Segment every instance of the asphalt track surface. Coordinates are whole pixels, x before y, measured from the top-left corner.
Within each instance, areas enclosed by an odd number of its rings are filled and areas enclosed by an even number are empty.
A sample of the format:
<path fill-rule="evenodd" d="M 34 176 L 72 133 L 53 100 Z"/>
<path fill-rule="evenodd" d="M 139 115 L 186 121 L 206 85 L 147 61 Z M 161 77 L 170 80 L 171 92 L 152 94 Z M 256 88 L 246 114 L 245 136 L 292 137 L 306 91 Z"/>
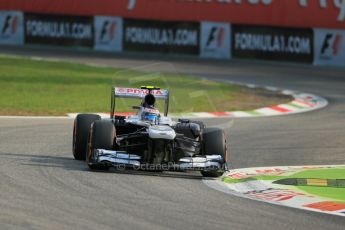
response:
<path fill-rule="evenodd" d="M 83 162 L 73 160 L 71 151 L 72 141 L 72 119 L 9 119 L 1 118 L 0 123 L 0 229 L 228 229 L 345 229 L 345 218 L 316 213 L 268 204 L 228 195 L 207 187 L 198 173 L 182 174 L 170 173 L 160 174 L 117 172 L 90 172 Z M 232 80 L 304 91 L 326 97 L 331 104 L 324 109 L 302 114 L 276 117 L 237 119 L 229 121 L 215 119 L 206 121 L 210 125 L 232 124 L 226 131 L 230 141 L 230 168 L 287 165 L 322 164 L 345 164 L 345 69 L 319 68 L 302 65 L 240 61 L 202 61 L 186 58 L 182 60 L 177 58 L 163 59 L 155 56 L 129 55 L 117 56 L 101 53 L 60 51 L 53 49 L 19 48 L 0 47 L 0 53 L 38 56 L 44 58 L 58 58 L 86 63 L 122 67 L 132 67 L 154 71 L 163 71 L 194 74 L 214 79 Z"/>

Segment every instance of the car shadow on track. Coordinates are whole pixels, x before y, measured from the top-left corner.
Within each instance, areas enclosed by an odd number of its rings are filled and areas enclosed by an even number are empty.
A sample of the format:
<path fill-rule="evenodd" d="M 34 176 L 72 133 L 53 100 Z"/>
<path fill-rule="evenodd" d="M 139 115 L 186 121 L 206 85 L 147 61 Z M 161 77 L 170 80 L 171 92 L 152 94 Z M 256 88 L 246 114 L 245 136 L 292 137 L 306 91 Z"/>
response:
<path fill-rule="evenodd" d="M 168 171 L 160 172 L 144 171 L 128 169 L 123 170 L 119 170 L 112 168 L 107 172 L 109 173 L 113 173 L 120 174 L 145 176 L 158 177 L 168 177 L 172 178 L 189 179 L 202 180 L 203 178 L 200 174 L 199 172 L 182 172 Z"/>
<path fill-rule="evenodd" d="M 199 172 L 194 171 L 190 172 L 176 172 L 168 171 L 162 172 L 146 171 L 142 171 L 130 169 L 118 169 L 112 168 L 108 171 L 94 170 L 90 170 L 84 162 L 75 160 L 71 157 L 57 156 L 51 156 L 35 154 L 28 154 L 6 153 L 0 153 L 0 157 L 3 159 L 8 159 L 12 164 L 17 162 L 21 165 L 36 167 L 41 167 L 62 168 L 67 170 L 78 171 L 85 171 L 93 173 L 104 173 L 123 174 L 137 176 L 165 177 L 168 178 L 192 179 L 199 180 L 206 179 L 201 176 Z M 61 155 L 67 155 L 66 153 Z"/>
<path fill-rule="evenodd" d="M 7 159 L 12 163 L 10 164 L 15 164 L 17 163 L 21 165 L 37 167 L 45 167 L 62 168 L 67 170 L 86 171 L 87 169 L 85 163 L 81 161 L 77 161 L 70 157 L 59 156 L 55 155 L 51 155 L 47 156 L 48 155 L 30 154 L 7 153 L 0 153 L 0 157 L 3 159 L 7 160 Z M 67 154 L 62 154 L 65 155 Z"/>

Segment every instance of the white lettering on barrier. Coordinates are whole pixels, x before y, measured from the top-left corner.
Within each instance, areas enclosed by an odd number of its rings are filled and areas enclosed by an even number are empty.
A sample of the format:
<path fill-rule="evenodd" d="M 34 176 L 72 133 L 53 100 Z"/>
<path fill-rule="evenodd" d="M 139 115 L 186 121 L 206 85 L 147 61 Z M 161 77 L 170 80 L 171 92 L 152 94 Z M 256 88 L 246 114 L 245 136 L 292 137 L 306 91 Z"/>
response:
<path fill-rule="evenodd" d="M 181 2 L 185 2 L 206 3 L 211 3 L 230 4 L 234 4 L 232 3 L 238 4 L 242 4 L 246 2 L 252 5 L 257 5 L 262 4 L 267 6 L 274 2 L 272 0 L 224 0 L 178 0 Z M 345 0 L 319 0 L 319 4 L 320 8 L 325 9 L 329 7 L 329 3 L 332 2 L 334 7 L 339 9 L 339 13 L 337 19 L 339 21 L 344 21 L 345 17 Z M 297 3 L 302 7 L 308 7 L 309 5 L 309 1 L 307 0 L 297 0 Z M 128 6 L 128 7 L 132 7 L 133 10 L 136 0 L 130 0 Z"/>
<path fill-rule="evenodd" d="M 324 9 L 328 7 L 328 3 L 331 1 L 333 1 L 333 5 L 340 10 L 339 14 L 337 18 L 338 21 L 343 21 L 345 18 L 345 0 L 319 0 L 319 4 L 321 8 L 325 8 Z M 305 7 L 309 6 L 308 5 L 308 0 L 298 0 L 300 6 Z"/>
<path fill-rule="evenodd" d="M 272 2 L 272 0 L 261 0 L 261 1 L 262 4 L 267 5 L 271 4 Z M 249 0 L 247 1 L 251 4 L 259 4 L 260 2 L 259 0 Z"/>
<path fill-rule="evenodd" d="M 276 52 L 280 52 L 302 54 L 310 54 L 311 50 L 310 39 L 306 37 L 293 36 L 289 36 L 286 40 L 284 36 L 275 35 L 277 36 L 261 34 L 239 33 L 235 33 L 235 49 L 246 50 Z"/>
<path fill-rule="evenodd" d="M 77 23 L 69 24 L 71 23 L 55 22 L 47 22 L 35 20 L 30 20 L 26 22 L 27 34 L 30 36 L 37 37 L 41 37 L 64 38 L 85 39 L 93 37 L 92 36 L 92 30 L 91 26 L 83 24 Z"/>
<path fill-rule="evenodd" d="M 129 0 L 128 2 L 127 9 L 129 10 L 133 10 L 135 8 L 136 4 L 136 0 Z"/>
<path fill-rule="evenodd" d="M 343 21 L 345 18 L 345 0 L 334 0 L 334 5 L 341 10 L 340 11 L 340 12 L 337 19 L 339 21 Z"/>
<path fill-rule="evenodd" d="M 126 41 L 131 43 L 148 44 L 165 45 L 188 46 L 197 46 L 198 40 L 197 31 L 185 29 L 177 29 L 175 33 L 172 29 L 147 28 L 131 27 L 127 27 L 125 33 L 125 37 Z"/>
<path fill-rule="evenodd" d="M 262 4 L 267 5 L 271 4 L 273 0 L 181 0 L 179 1 L 190 2 L 200 2 L 209 3 L 213 2 L 220 3 L 226 3 L 230 4 L 232 3 L 241 4 L 246 1 L 250 4 L 256 5 L 257 4 Z M 130 3 L 136 0 L 130 0 L 129 4 L 127 5 L 131 5 L 133 3 Z"/>

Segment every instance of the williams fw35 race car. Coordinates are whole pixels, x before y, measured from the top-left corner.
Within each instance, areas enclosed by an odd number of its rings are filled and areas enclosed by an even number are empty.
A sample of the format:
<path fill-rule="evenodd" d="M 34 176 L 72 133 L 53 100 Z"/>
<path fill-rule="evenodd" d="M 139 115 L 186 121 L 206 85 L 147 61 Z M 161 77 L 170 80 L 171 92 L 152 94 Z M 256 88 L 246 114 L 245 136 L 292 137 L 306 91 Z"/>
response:
<path fill-rule="evenodd" d="M 219 177 L 227 168 L 227 151 L 226 138 L 223 130 L 216 128 L 207 128 L 201 121 L 191 121 L 187 119 L 180 119 L 176 122 L 168 117 L 169 99 L 169 92 L 156 87 L 145 86 L 139 89 L 131 88 L 121 88 L 115 87 L 112 89 L 110 118 L 102 119 L 99 115 L 93 114 L 78 114 L 74 121 L 73 140 L 73 155 L 76 160 L 85 160 L 90 169 L 101 170 L 107 170 L 111 167 L 126 168 L 130 168 L 139 170 L 160 171 L 180 171 L 195 170 L 200 171 L 203 176 L 208 177 Z M 137 111 L 135 115 L 127 116 L 119 116 L 115 115 L 115 100 L 117 97 L 124 98 L 137 98 L 141 100 L 140 106 L 132 106 Z M 156 99 L 165 101 L 164 106 L 164 115 L 161 115 L 159 111 L 155 108 Z"/>

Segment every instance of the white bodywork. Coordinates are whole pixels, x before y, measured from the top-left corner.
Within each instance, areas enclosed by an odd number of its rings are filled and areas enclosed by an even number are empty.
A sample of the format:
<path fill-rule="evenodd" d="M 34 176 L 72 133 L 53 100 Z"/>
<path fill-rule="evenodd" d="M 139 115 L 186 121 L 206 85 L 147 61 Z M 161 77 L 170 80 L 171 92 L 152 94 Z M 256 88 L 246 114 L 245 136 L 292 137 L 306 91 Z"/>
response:
<path fill-rule="evenodd" d="M 131 154 L 121 151 L 116 151 L 101 149 L 97 149 L 95 154 L 98 158 L 98 162 L 109 162 L 117 164 L 123 164 L 136 166 L 140 166 L 140 162 L 139 161 L 141 157 L 137 155 Z"/>
<path fill-rule="evenodd" d="M 163 139 L 174 140 L 176 136 L 176 135 L 175 131 L 169 126 L 173 126 L 177 122 L 172 121 L 172 119 L 168 117 L 160 117 L 158 121 L 158 124 L 152 124 L 149 122 L 140 120 L 140 115 L 132 115 L 134 116 L 129 116 L 126 120 L 126 122 L 145 127 L 147 128 L 146 130 L 148 133 L 150 138 L 155 139 Z"/>
<path fill-rule="evenodd" d="M 204 157 L 189 157 L 181 158 L 179 163 L 171 166 L 176 169 L 189 170 L 198 170 L 202 169 L 205 170 L 220 169 L 222 165 L 218 162 L 223 158 L 219 155 L 208 155 Z M 123 164 L 126 165 L 130 165 L 136 167 L 140 167 L 140 161 L 141 157 L 137 155 L 133 154 L 129 154 L 125 152 L 121 151 L 107 150 L 101 149 L 97 149 L 95 154 L 97 158 L 97 163 L 109 163 L 119 165 Z"/>
<path fill-rule="evenodd" d="M 139 118 L 141 117 L 140 114 L 138 115 L 131 115 L 126 118 L 126 122 L 142 126 L 148 127 L 152 125 L 154 125 L 147 121 L 143 121 Z M 158 124 L 161 125 L 165 125 L 172 126 L 176 124 L 178 122 L 173 121 L 170 117 L 160 116 L 159 121 L 158 119 Z"/>
<path fill-rule="evenodd" d="M 174 140 L 176 136 L 176 134 L 174 130 L 170 127 L 165 125 L 153 125 L 148 128 L 148 133 L 150 138 L 155 139 L 161 139 Z"/>

